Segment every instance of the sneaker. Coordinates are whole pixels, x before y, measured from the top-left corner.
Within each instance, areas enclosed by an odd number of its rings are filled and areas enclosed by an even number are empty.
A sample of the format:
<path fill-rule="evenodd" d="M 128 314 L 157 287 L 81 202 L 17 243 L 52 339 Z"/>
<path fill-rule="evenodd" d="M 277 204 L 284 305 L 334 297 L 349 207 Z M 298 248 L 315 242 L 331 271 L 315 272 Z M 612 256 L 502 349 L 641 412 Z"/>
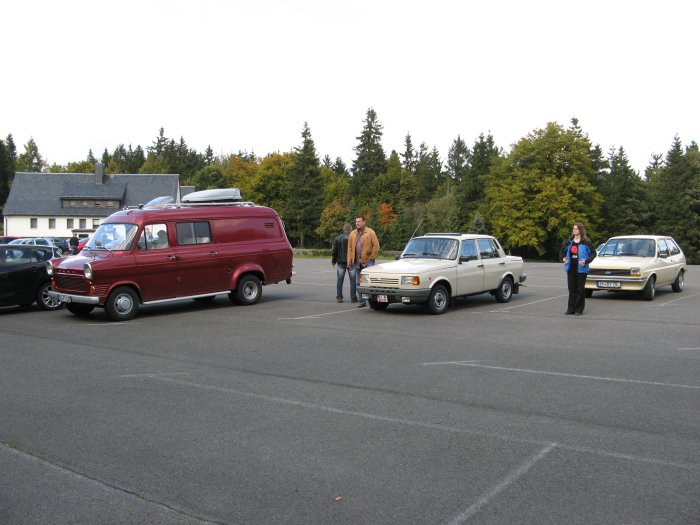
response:
<path fill-rule="evenodd" d="M 358 304 L 357 308 L 362 308 L 366 306 L 366 303 L 362 303 Z"/>
<path fill-rule="evenodd" d="M 582 312 L 575 312 L 574 315 L 577 316 L 581 316 L 582 314 Z"/>
<path fill-rule="evenodd" d="M 339 303 L 343 303 L 343 299 L 341 298 L 337 298 L 337 302 Z"/>
<path fill-rule="evenodd" d="M 358 299 L 354 298 L 350 301 L 353 303 L 357 303 L 358 301 Z"/>
<path fill-rule="evenodd" d="M 575 313 L 572 311 L 567 310 L 566 312 L 565 310 L 565 315 L 572 315 Z"/>

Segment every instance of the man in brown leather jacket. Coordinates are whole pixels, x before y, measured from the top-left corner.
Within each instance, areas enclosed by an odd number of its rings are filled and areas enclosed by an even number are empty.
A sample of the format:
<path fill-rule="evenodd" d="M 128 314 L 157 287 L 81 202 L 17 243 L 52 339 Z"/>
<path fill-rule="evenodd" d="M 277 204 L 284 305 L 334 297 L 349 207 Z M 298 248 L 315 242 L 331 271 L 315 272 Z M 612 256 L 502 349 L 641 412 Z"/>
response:
<path fill-rule="evenodd" d="M 366 226 L 364 216 L 359 216 L 355 219 L 356 229 L 351 232 L 348 241 L 347 264 L 348 269 L 354 268 L 354 271 L 357 284 L 359 285 L 360 273 L 363 268 L 374 265 L 379 248 L 379 242 L 375 233 L 372 229 Z M 360 296 L 358 308 L 366 307 L 366 300 Z"/>

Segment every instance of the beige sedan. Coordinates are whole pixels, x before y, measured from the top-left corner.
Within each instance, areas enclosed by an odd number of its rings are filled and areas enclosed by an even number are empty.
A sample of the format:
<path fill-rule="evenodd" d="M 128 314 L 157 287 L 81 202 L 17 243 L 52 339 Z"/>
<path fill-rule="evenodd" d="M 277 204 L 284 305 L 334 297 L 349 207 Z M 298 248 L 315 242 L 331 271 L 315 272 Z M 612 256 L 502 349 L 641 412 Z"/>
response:
<path fill-rule="evenodd" d="M 671 286 L 674 292 L 681 292 L 684 285 L 684 274 L 687 270 L 686 259 L 677 242 L 672 237 L 651 235 L 630 235 L 610 238 L 597 255 L 596 259 L 590 263 L 590 269 L 586 282 L 586 296 L 590 297 L 594 291 L 637 291 L 642 293 L 644 299 L 651 301 L 655 296 L 656 289 L 663 286 Z"/>

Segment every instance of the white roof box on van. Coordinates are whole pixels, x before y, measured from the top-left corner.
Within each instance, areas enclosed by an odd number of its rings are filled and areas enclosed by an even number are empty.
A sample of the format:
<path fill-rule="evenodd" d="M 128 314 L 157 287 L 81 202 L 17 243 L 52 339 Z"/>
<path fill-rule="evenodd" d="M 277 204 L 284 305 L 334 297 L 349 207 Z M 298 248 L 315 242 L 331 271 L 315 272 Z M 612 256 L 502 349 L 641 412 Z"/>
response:
<path fill-rule="evenodd" d="M 190 193 L 182 197 L 181 202 L 185 204 L 226 203 L 236 203 L 241 202 L 241 196 L 239 188 L 225 188 L 223 189 L 216 189 L 199 191 Z"/>

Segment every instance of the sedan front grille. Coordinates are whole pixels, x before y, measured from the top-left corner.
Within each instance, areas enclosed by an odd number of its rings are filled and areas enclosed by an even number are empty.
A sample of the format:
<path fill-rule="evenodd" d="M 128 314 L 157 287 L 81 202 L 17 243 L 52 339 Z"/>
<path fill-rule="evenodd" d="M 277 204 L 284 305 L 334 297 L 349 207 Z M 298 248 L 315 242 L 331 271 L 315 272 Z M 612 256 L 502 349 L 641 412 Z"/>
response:
<path fill-rule="evenodd" d="M 612 276 L 630 276 L 630 269 L 589 269 L 589 275 Z"/>
<path fill-rule="evenodd" d="M 397 278 L 389 277 L 378 277 L 370 276 L 370 284 L 374 286 L 398 286 L 400 282 L 400 278 L 396 277 Z"/>

